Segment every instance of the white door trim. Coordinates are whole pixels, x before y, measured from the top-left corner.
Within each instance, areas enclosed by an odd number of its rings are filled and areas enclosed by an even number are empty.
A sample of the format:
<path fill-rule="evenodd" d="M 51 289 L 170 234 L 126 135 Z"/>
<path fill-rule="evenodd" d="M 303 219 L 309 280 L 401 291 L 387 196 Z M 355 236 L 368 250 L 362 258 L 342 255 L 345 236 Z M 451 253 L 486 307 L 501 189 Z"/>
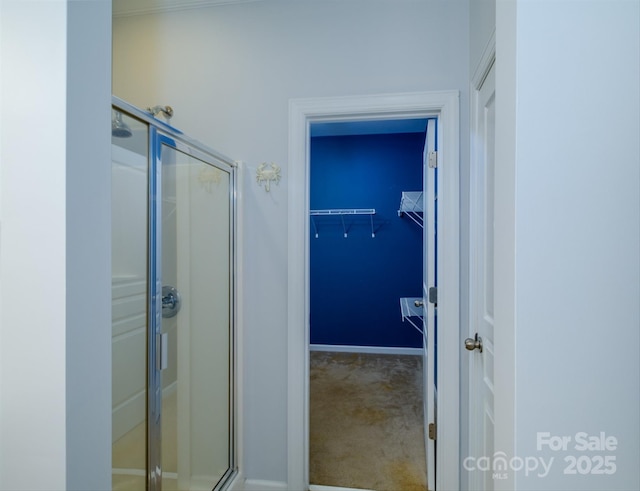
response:
<path fill-rule="evenodd" d="M 438 319 L 440 330 L 438 349 L 438 421 L 437 430 L 438 452 L 436 478 L 436 489 L 458 489 L 460 476 L 459 419 L 460 357 L 459 289 L 459 93 L 454 91 L 408 93 L 301 99 L 291 99 L 289 106 L 288 263 L 288 398 L 287 405 L 288 485 L 290 489 L 308 489 L 308 455 L 309 305 L 309 123 L 317 121 L 403 119 L 438 115 L 439 121 L 439 161 L 438 190 L 439 196 L 438 239 L 441 252 L 438 258 L 438 273 L 441 281 L 438 294 Z"/>

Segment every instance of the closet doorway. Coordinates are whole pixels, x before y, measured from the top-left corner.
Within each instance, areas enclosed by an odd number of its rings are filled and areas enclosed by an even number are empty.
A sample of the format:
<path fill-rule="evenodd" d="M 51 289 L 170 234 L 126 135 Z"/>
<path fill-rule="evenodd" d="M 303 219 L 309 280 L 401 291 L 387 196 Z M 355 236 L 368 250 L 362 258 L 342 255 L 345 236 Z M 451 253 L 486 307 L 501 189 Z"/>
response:
<path fill-rule="evenodd" d="M 434 157 L 437 119 L 415 118 L 348 122 L 320 122 L 310 124 L 310 329 L 309 479 L 311 484 L 362 489 L 427 489 L 424 427 L 434 420 L 423 410 L 425 389 L 423 370 L 430 366 L 425 354 L 424 312 L 434 311 L 434 305 L 423 306 L 423 251 L 435 252 L 435 237 L 433 233 L 434 201 L 426 208 L 423 190 L 423 171 L 430 154 Z M 431 285 L 435 279 L 435 259 L 431 256 Z"/>
<path fill-rule="evenodd" d="M 313 226 L 310 219 L 310 129 L 313 124 L 325 122 L 352 122 L 430 118 L 438 119 L 439 172 L 437 185 L 440 190 L 437 228 L 439 247 L 448 253 L 439 255 L 437 266 L 440 282 L 438 294 L 438 317 L 442 335 L 438 342 L 437 371 L 439 375 L 438 410 L 433 419 L 438 421 L 432 431 L 438 442 L 438 462 L 449 461 L 448 467 L 441 466 L 430 475 L 435 477 L 435 485 L 429 489 L 458 488 L 459 469 L 450 463 L 459 461 L 459 233 L 458 92 L 436 92 L 431 93 L 391 94 L 371 96 L 292 100 L 290 104 L 289 233 L 289 288 L 288 335 L 289 340 L 288 419 L 288 486 L 307 490 L 309 486 L 309 358 L 310 334 L 310 244 Z M 343 233 L 349 234 L 351 230 L 345 224 Z M 437 414 L 447 416 L 437 418 Z"/>

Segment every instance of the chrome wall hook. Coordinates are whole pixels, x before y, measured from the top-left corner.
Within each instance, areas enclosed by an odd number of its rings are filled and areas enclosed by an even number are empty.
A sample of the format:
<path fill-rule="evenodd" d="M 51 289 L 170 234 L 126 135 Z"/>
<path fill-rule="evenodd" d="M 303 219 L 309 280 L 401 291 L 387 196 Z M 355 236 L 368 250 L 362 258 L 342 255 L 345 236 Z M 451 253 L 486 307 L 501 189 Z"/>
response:
<path fill-rule="evenodd" d="M 154 117 L 158 117 L 158 114 L 162 114 L 164 118 L 168 121 L 173 117 L 174 111 L 171 106 L 164 106 L 156 105 L 156 106 L 148 108 L 147 107 L 147 111 Z"/>

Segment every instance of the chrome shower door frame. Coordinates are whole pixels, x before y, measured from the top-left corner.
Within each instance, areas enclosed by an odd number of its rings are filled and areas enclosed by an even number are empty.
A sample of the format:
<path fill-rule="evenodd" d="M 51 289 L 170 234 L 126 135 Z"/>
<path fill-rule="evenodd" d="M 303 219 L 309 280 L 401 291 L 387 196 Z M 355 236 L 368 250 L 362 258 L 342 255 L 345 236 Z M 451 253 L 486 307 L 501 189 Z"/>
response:
<path fill-rule="evenodd" d="M 162 428 L 162 369 L 165 362 L 162 358 L 162 218 L 162 147 L 166 146 L 224 172 L 229 175 L 229 291 L 229 389 L 229 467 L 213 490 L 224 490 L 238 472 L 237 443 L 237 331 L 236 278 L 237 260 L 237 164 L 229 158 L 187 137 L 183 133 L 119 98 L 113 97 L 112 102 L 113 108 L 142 121 L 148 125 L 149 180 L 148 185 L 148 252 L 147 345 L 147 491 L 159 491 L 162 487 L 162 459 L 161 450 Z"/>

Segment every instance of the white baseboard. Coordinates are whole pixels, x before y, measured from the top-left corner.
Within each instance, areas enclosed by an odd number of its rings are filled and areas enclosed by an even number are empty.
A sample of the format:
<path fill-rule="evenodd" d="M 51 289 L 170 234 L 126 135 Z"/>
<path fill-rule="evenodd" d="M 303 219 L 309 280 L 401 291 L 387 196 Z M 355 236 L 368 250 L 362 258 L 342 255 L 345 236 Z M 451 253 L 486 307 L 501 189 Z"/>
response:
<path fill-rule="evenodd" d="M 264 480 L 246 479 L 244 483 L 244 491 L 291 491 L 288 486 L 286 482 Z"/>
<path fill-rule="evenodd" d="M 362 346 L 338 345 L 310 344 L 308 349 L 311 351 L 346 352 L 355 353 L 382 354 L 403 355 L 423 355 L 423 348 L 395 347 Z"/>
<path fill-rule="evenodd" d="M 229 483 L 228 490 L 231 491 L 244 491 L 244 477 L 241 471 L 238 471 Z"/>

